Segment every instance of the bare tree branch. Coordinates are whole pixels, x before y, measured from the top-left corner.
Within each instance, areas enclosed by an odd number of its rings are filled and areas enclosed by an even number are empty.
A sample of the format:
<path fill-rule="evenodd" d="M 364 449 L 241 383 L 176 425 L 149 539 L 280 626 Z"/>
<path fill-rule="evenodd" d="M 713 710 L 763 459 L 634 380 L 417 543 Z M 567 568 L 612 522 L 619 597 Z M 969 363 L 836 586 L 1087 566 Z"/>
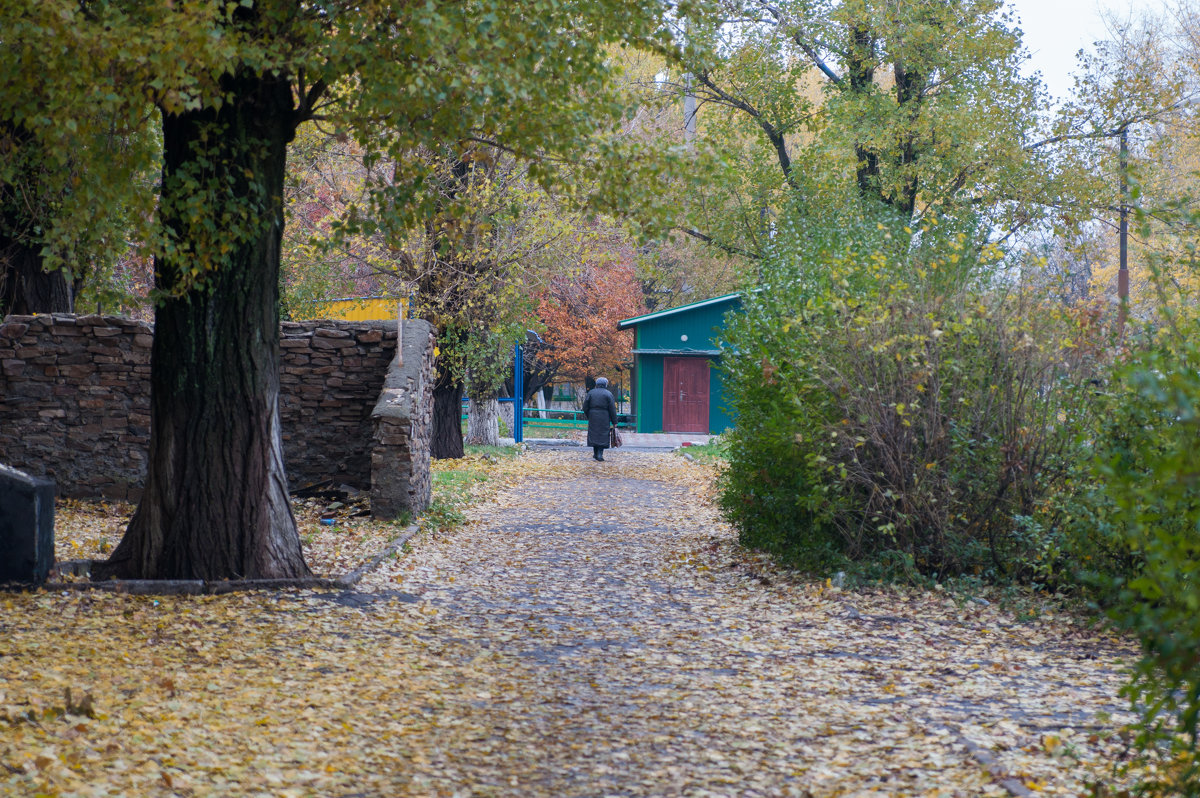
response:
<path fill-rule="evenodd" d="M 834 83 L 840 85 L 843 80 L 825 61 L 811 44 L 801 38 L 799 31 L 792 31 L 789 35 L 792 40 L 809 58 L 815 67 L 819 70 Z M 781 9 L 768 3 L 761 3 L 762 8 L 774 18 L 777 27 L 782 28 L 785 22 L 785 15 Z"/>
<path fill-rule="evenodd" d="M 792 170 L 792 165 L 783 133 L 763 117 L 761 113 L 747 102 L 726 92 L 714 83 L 709 72 L 700 72 L 695 75 L 696 79 L 724 103 L 747 113 L 760 127 L 774 148 L 785 180 L 791 188 L 798 189 Z"/>
<path fill-rule="evenodd" d="M 306 86 L 305 72 L 302 67 L 298 72 L 297 81 L 298 106 L 295 110 L 293 115 L 294 125 L 315 118 L 316 104 L 329 87 L 324 79 L 319 79 L 311 86 Z"/>
<path fill-rule="evenodd" d="M 676 227 L 675 229 L 691 237 L 713 246 L 729 254 L 741 256 L 756 260 L 761 259 L 761 255 L 756 254 L 740 248 L 717 241 L 710 236 L 694 229 L 682 227 Z"/>
<path fill-rule="evenodd" d="M 1032 151 L 1048 145 L 1070 140 L 1082 140 L 1118 137 L 1124 129 L 1132 125 L 1144 122 L 1150 122 L 1161 121 L 1172 112 L 1195 105 L 1200 98 L 1195 95 L 1190 95 L 1165 107 L 1117 121 L 1112 128 L 1081 132 L 1071 132 L 1049 137 L 1024 146 L 1024 151 Z"/>

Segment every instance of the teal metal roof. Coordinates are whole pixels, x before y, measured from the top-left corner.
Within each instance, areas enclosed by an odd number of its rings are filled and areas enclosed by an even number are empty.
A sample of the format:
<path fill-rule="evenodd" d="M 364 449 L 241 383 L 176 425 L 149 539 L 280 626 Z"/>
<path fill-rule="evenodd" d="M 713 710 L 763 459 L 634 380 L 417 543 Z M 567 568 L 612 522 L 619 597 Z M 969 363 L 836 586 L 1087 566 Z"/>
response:
<path fill-rule="evenodd" d="M 689 304 L 619 321 L 617 327 L 621 329 L 634 326 L 647 321 L 661 318 L 678 313 L 690 311 L 705 307 L 733 301 L 741 297 L 741 293 L 734 293 Z"/>

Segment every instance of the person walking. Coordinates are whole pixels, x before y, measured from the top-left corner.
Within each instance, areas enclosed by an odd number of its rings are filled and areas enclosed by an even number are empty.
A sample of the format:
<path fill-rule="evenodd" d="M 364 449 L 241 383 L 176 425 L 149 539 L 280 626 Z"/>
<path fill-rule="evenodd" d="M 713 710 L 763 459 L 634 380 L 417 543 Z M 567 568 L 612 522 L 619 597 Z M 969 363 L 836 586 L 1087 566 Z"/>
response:
<path fill-rule="evenodd" d="M 593 447 L 595 460 L 604 461 L 603 452 L 610 444 L 610 429 L 617 424 L 617 413 L 616 402 L 612 394 L 607 388 L 608 380 L 602 377 L 596 379 L 594 388 L 587 393 L 583 405 L 583 411 L 588 420 L 588 428 L 587 443 Z"/>

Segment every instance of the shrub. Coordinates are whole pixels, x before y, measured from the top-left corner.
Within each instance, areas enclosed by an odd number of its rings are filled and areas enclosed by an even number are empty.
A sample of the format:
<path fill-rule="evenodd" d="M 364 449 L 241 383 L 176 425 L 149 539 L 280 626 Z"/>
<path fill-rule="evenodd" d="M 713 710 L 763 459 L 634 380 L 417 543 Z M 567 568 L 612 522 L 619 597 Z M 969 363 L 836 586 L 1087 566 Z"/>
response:
<path fill-rule="evenodd" d="M 802 236 L 785 234 L 763 270 L 763 289 L 748 296 L 743 316 L 730 319 L 726 368 L 738 416 L 723 493 L 723 507 L 747 545 L 768 549 L 801 566 L 820 569 L 862 562 L 927 576 L 975 574 L 992 579 L 1032 578 L 1060 548 L 1061 531 L 1046 514 L 1047 502 L 1070 475 L 1094 393 L 1083 356 L 1070 335 L 1078 329 L 1072 315 L 1001 279 L 997 252 L 972 248 L 970 229 L 940 229 L 932 223 L 917 233 L 886 217 L 864 211 L 855 218 L 805 219 Z"/>
<path fill-rule="evenodd" d="M 1149 794 L 1200 796 L 1200 764 L 1197 760 L 1197 738 L 1200 733 L 1200 351 L 1200 321 L 1191 307 L 1165 308 L 1165 323 L 1149 333 L 1150 344 L 1134 350 L 1127 365 L 1119 371 L 1110 392 L 1110 409 L 1098 440 L 1091 474 L 1101 488 L 1088 493 L 1081 505 L 1088 513 L 1076 521 L 1076 535 L 1101 553 L 1089 578 L 1108 614 L 1120 628 L 1134 633 L 1141 642 L 1142 658 L 1126 691 L 1141 718 L 1137 746 L 1160 763 L 1153 781 L 1144 785 Z"/>

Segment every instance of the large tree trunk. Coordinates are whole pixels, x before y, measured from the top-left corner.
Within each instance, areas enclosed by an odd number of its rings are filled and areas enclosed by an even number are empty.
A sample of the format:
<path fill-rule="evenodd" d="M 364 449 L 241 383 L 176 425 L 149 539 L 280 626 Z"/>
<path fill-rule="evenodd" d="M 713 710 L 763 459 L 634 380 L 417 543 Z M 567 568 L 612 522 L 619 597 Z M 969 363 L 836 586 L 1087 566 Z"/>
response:
<path fill-rule="evenodd" d="M 461 420 L 463 384 L 442 372 L 434 386 L 433 397 L 434 403 L 432 425 L 431 456 L 436 459 L 455 459 L 463 457 L 464 453 Z"/>
<path fill-rule="evenodd" d="M 65 273 L 61 270 L 46 273 L 42 267 L 42 259 L 37 246 L 20 241 L 0 239 L 0 319 L 9 314 L 31 315 L 35 313 L 74 312 L 74 285 L 66 279 Z"/>
<path fill-rule="evenodd" d="M 53 198 L 39 195 L 45 189 L 35 173 L 46 168 L 30 154 L 37 149 L 34 137 L 24 125 L 0 120 L 0 161 L 15 165 L 17 182 L 28 181 L 23 187 L 0 183 L 0 319 L 9 314 L 29 315 L 36 313 L 73 312 L 76 287 L 62 270 L 44 272 L 38 228 L 48 227 L 52 221 L 47 217 Z"/>
<path fill-rule="evenodd" d="M 468 402 L 468 426 L 466 438 L 466 443 L 473 445 L 500 446 L 499 432 L 499 401 L 495 398 L 477 400 L 471 397 Z"/>
<path fill-rule="evenodd" d="M 497 401 L 499 421 L 504 424 L 507 433 L 506 437 L 515 437 L 516 423 L 516 414 L 521 407 L 516 401 L 510 402 L 503 402 Z"/>
<path fill-rule="evenodd" d="M 209 230 L 228 236 L 240 213 L 249 212 L 251 228 L 235 242 L 232 254 L 197 285 L 187 282 L 197 258 L 170 252 L 155 261 L 157 287 L 172 294 L 158 304 L 152 358 L 152 418 L 148 473 L 144 496 L 125 535 L 112 557 L 93 572 L 102 577 L 165 579 L 281 578 L 308 575 L 289 501 L 283 461 L 278 408 L 279 315 L 278 286 L 286 146 L 294 132 L 291 90 L 287 79 L 241 72 L 223 79 L 227 99 L 220 109 L 164 116 L 164 154 L 162 222 L 178 242 L 189 244 Z M 189 198 L 200 202 L 204 219 L 189 218 Z M 201 159 L 220 166 L 210 172 L 199 167 Z M 222 225 L 224 214 L 232 214 L 232 225 Z"/>

